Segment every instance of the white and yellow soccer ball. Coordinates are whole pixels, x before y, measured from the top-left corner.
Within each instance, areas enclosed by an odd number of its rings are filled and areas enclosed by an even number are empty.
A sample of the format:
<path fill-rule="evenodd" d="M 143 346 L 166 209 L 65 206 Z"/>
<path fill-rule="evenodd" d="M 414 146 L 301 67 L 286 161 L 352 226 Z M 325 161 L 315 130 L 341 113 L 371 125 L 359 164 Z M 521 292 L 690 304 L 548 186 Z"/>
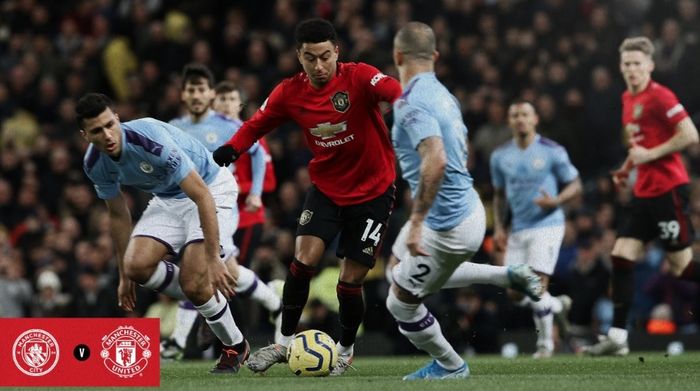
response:
<path fill-rule="evenodd" d="M 313 377 L 327 376 L 335 366 L 338 360 L 338 356 L 335 343 L 329 335 L 321 331 L 312 329 L 296 334 L 287 350 L 287 359 L 289 368 L 295 375 Z"/>

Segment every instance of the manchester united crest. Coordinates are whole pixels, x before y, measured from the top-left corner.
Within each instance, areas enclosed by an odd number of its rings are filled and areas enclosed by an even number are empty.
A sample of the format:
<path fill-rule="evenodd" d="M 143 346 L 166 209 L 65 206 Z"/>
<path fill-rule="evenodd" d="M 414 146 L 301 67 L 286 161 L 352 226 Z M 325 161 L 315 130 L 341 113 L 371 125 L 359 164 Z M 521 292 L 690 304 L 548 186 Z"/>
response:
<path fill-rule="evenodd" d="M 643 112 L 643 105 L 638 103 L 634 105 L 633 109 L 632 118 L 636 120 L 640 118 Z"/>
<path fill-rule="evenodd" d="M 130 378 L 142 372 L 146 367 L 151 356 L 150 345 L 150 338 L 132 327 L 133 326 L 120 326 L 115 330 L 102 338 L 102 347 L 101 356 L 104 360 L 104 364 L 107 369 L 114 374 L 122 378 Z"/>
<path fill-rule="evenodd" d="M 305 225 L 311 220 L 313 213 L 312 211 L 308 210 L 304 210 L 301 215 L 299 219 L 299 224 L 301 225 Z"/>
<path fill-rule="evenodd" d="M 17 368 L 26 375 L 37 377 L 46 375 L 54 369 L 58 362 L 60 352 L 58 344 L 54 336 L 42 329 L 30 329 L 18 336 L 13 345 L 13 360 Z"/>
<path fill-rule="evenodd" d="M 346 112 L 350 105 L 349 96 L 347 92 L 337 92 L 332 96 L 331 101 L 335 109 L 336 110 L 342 113 Z"/>

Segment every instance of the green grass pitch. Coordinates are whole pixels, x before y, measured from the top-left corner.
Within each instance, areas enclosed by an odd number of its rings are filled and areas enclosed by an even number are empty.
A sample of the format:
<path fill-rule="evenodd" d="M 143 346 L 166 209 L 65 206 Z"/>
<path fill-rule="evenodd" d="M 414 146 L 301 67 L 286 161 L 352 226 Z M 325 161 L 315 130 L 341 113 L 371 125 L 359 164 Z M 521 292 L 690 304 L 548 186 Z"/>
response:
<path fill-rule="evenodd" d="M 353 364 L 355 370 L 351 369 L 341 378 L 299 378 L 293 375 L 285 365 L 275 365 L 264 375 L 256 375 L 244 368 L 238 375 L 212 375 L 207 372 L 213 365 L 213 361 L 192 361 L 163 363 L 161 369 L 161 390 L 225 390 L 229 391 L 270 390 L 321 390 L 325 391 L 346 390 L 378 391 L 441 390 L 537 391 L 620 390 L 653 390 L 657 391 L 700 390 L 700 352 L 688 352 L 679 356 L 667 356 L 662 352 L 634 352 L 626 357 L 592 358 L 569 355 L 557 355 L 551 359 L 538 361 L 522 355 L 515 359 L 506 359 L 495 356 L 479 356 L 468 359 L 471 371 L 470 378 L 461 380 L 404 382 L 400 378 L 428 362 L 427 356 L 417 357 L 358 357 Z"/>

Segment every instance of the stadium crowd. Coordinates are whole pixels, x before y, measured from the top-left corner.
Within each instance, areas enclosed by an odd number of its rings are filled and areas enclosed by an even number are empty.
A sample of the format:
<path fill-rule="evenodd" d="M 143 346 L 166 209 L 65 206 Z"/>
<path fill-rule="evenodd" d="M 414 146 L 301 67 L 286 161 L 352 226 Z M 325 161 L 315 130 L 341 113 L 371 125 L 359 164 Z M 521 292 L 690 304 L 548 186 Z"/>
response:
<path fill-rule="evenodd" d="M 696 0 L 575 0 L 444 0 L 440 1 L 262 0 L 251 2 L 132 0 L 77 0 L 69 1 L 5 0 L 0 8 L 0 317 L 100 316 L 171 315 L 177 304 L 142 289 L 136 312 L 125 315 L 116 305 L 116 268 L 106 209 L 96 197 L 81 168 L 86 145 L 73 118 L 76 99 L 86 92 L 105 91 L 117 102 L 115 110 L 123 121 L 148 115 L 166 122 L 182 114 L 180 71 L 191 61 L 208 66 L 219 80 L 230 80 L 240 87 L 246 102 L 243 118 L 253 115 L 277 81 L 299 71 L 292 33 L 297 22 L 313 15 L 331 20 L 341 36 L 340 60 L 367 62 L 394 76 L 390 42 L 397 29 L 412 19 L 427 22 L 436 32 L 440 56 L 435 73 L 460 101 L 470 138 L 470 169 L 487 210 L 492 196 L 488 164 L 492 150 L 512 136 L 505 117 L 508 102 L 520 97 L 533 102 L 540 116 L 539 132 L 566 147 L 584 182 L 584 195 L 568 208 L 565 238 L 550 289 L 553 294 L 569 294 L 574 301 L 569 318 L 574 332 L 605 331 L 612 320 L 612 305 L 608 298 L 609 256 L 615 238 L 616 218 L 631 194 L 615 191 L 608 173 L 624 160 L 620 96 L 624 87 L 618 69 L 618 44 L 627 36 L 641 34 L 651 38 L 656 46 L 654 79 L 673 90 L 697 124 L 700 120 L 700 3 Z M 306 166 L 310 157 L 298 128 L 287 124 L 267 136 L 278 182 L 277 190 L 264 196 L 268 215 L 262 243 L 247 264 L 266 281 L 283 278 L 294 254 L 294 231 L 310 181 Z M 500 330 L 525 327 L 532 319 L 505 299 L 501 288 L 477 286 L 440 293 L 427 302 L 443 319 L 447 337 L 463 350 L 495 351 Z M 636 331 L 698 333 L 699 286 L 667 277 L 662 252 L 652 243 L 636 270 L 638 288 L 630 319 Z M 305 325 L 333 331 L 337 264 L 331 253 L 326 270 L 314 285 Z M 399 336 L 384 305 L 387 289 L 381 258 L 365 286 L 367 306 L 364 329 Z M 700 231 L 700 187 L 696 179 L 700 162 L 700 145 L 695 145 L 684 157 L 692 177 L 691 212 L 696 231 Z M 398 203 L 391 219 L 388 243 L 392 243 L 411 207 L 406 184 L 399 183 Z M 125 188 L 135 220 L 148 201 L 143 195 Z M 502 258 L 487 238 L 476 262 L 499 262 Z M 245 328 L 271 330 L 264 313 L 242 321 Z M 165 335 L 172 327 L 172 321 L 161 323 Z M 384 245 L 382 258 L 387 258 L 391 245 Z"/>

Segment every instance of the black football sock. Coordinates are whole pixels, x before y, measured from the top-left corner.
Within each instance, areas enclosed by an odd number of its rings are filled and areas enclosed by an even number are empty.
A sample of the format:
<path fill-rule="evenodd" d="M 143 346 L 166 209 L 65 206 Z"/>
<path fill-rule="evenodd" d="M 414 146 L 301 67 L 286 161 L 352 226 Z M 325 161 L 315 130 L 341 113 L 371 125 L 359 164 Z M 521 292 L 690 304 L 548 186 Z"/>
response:
<path fill-rule="evenodd" d="M 362 293 L 362 284 L 355 284 L 339 281 L 337 287 L 337 295 L 339 302 L 339 313 L 341 328 L 341 336 L 339 341 L 342 346 L 349 347 L 355 343 L 356 335 L 358 329 L 363 319 L 365 308 Z"/>
<path fill-rule="evenodd" d="M 624 258 L 613 256 L 612 259 L 613 270 L 612 277 L 612 298 L 614 306 L 614 310 L 613 327 L 626 329 L 627 323 L 627 317 L 634 295 L 634 262 Z"/>
<path fill-rule="evenodd" d="M 282 318 L 281 333 L 285 336 L 290 336 L 294 334 L 303 310 L 308 298 L 310 282 L 311 278 L 316 274 L 317 268 L 312 266 L 308 266 L 295 259 L 290 266 L 289 272 L 287 275 L 283 291 L 282 304 Z"/>

